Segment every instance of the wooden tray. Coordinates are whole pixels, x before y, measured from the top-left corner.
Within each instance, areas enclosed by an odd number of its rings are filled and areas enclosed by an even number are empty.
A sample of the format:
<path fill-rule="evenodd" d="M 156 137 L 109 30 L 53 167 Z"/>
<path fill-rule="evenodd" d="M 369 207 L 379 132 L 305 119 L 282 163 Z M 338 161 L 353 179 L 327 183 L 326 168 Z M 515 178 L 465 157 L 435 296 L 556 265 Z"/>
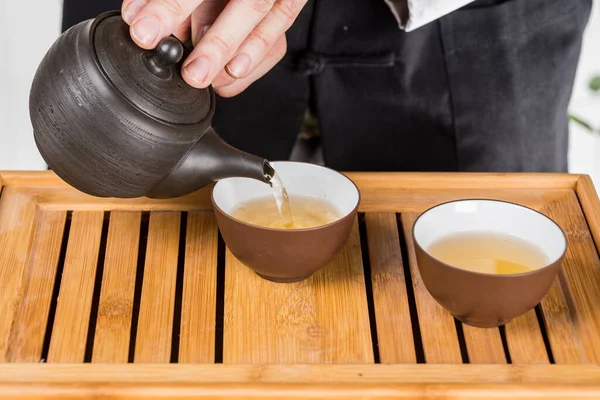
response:
<path fill-rule="evenodd" d="M 600 202 L 588 176 L 536 174 L 349 174 L 363 192 L 360 214 L 347 245 L 330 265 L 304 282 L 278 285 L 261 279 L 230 255 L 219 236 L 211 209 L 209 188 L 176 200 L 120 200 L 89 197 L 67 186 L 51 172 L 1 172 L 0 181 L 0 398 L 170 399 L 175 398 L 380 398 L 439 399 L 600 398 Z M 560 277 L 539 306 L 500 329 L 476 329 L 457 322 L 429 296 L 418 274 L 410 228 L 418 213 L 441 201 L 475 196 L 514 201 L 534 208 L 553 218 L 568 234 L 569 246 Z"/>

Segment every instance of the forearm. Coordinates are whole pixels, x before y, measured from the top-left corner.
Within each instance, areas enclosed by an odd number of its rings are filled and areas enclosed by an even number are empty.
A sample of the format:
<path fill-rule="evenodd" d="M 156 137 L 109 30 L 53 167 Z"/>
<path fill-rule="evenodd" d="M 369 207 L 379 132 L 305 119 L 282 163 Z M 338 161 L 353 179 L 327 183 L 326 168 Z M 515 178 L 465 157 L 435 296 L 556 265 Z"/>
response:
<path fill-rule="evenodd" d="M 412 31 L 449 13 L 475 0 L 384 0 L 390 8 L 396 19 L 400 28 L 408 32 Z"/>

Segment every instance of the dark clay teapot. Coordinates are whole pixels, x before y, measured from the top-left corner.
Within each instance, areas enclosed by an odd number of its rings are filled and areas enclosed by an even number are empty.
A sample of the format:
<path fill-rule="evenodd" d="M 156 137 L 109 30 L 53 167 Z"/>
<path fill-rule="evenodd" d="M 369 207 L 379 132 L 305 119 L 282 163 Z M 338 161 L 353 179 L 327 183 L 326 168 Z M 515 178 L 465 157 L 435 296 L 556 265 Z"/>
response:
<path fill-rule="evenodd" d="M 153 52 L 142 49 L 131 40 L 128 26 L 122 19 L 119 12 L 109 12 L 74 26 L 58 38 L 41 61 L 33 81 L 30 96 L 30 116 L 38 149 L 50 168 L 65 181 L 81 191 L 95 196 L 128 198 L 144 196 L 158 198 L 176 197 L 190 193 L 222 178 L 237 176 L 257 179 L 268 183 L 274 172 L 268 162 L 262 158 L 245 153 L 226 144 L 210 126 L 215 107 L 215 95 L 212 88 L 198 89 L 189 86 L 181 77 L 181 64 L 189 50 L 175 37 L 164 38 Z"/>

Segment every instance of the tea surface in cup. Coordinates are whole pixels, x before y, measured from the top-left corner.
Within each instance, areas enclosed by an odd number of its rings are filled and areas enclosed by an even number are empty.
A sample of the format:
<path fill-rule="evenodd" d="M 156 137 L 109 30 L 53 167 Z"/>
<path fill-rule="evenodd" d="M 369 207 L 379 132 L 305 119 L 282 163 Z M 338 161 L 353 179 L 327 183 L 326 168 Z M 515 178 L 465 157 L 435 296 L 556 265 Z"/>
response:
<path fill-rule="evenodd" d="M 506 233 L 487 231 L 468 231 L 450 234 L 442 237 L 431 244 L 427 250 L 432 256 L 445 263 L 455 267 L 475 272 L 491 274 L 517 274 L 524 273 L 544 267 L 549 262 L 545 253 L 535 245 L 527 241 Z"/>
<path fill-rule="evenodd" d="M 270 196 L 261 197 L 241 203 L 231 214 L 233 217 L 250 224 L 271 228 L 280 229 L 300 229 L 311 228 L 328 224 L 340 218 L 339 212 L 332 204 L 325 200 L 306 196 L 296 195 L 291 195 L 289 199 L 292 221 L 291 225 L 287 223 L 280 213 L 277 202 Z"/>

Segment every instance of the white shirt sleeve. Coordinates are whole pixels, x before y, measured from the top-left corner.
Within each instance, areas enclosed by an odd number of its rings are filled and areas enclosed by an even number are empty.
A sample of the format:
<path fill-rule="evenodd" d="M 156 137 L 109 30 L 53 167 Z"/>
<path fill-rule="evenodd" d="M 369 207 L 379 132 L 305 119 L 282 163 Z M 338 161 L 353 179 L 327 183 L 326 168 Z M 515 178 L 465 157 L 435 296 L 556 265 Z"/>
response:
<path fill-rule="evenodd" d="M 384 0 L 391 10 L 397 21 L 400 28 L 408 32 L 412 31 L 460 8 L 475 0 Z"/>

